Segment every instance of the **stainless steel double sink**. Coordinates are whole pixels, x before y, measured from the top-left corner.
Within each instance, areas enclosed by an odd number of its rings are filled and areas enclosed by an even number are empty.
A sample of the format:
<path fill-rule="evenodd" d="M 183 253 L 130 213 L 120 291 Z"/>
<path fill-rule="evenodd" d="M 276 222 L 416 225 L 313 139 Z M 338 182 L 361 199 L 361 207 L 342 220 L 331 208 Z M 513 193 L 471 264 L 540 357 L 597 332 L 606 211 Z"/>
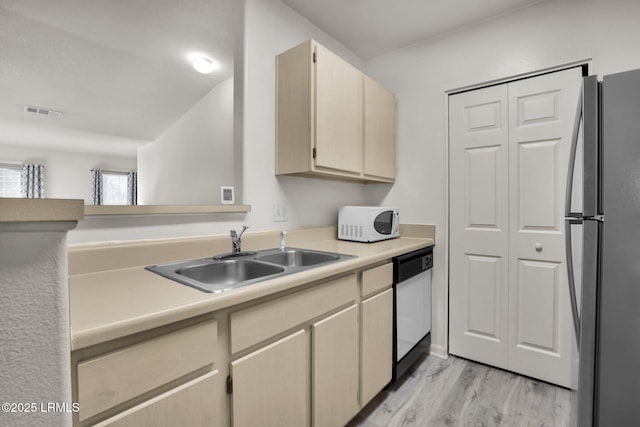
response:
<path fill-rule="evenodd" d="M 276 249 L 253 252 L 243 252 L 213 257 L 148 266 L 146 269 L 160 275 L 185 285 L 190 286 L 205 292 L 218 293 L 274 278 L 306 270 L 330 263 L 336 262 L 354 257 L 355 256 L 335 253 L 293 248 Z"/>

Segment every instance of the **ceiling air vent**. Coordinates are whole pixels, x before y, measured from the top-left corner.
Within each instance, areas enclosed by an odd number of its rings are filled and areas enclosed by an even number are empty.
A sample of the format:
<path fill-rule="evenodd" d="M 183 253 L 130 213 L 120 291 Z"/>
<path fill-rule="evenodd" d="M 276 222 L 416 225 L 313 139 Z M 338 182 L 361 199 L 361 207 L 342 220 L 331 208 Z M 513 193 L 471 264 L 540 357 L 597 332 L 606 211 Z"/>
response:
<path fill-rule="evenodd" d="M 38 107 L 30 106 L 25 106 L 24 109 L 25 112 L 30 113 L 36 114 L 40 116 L 45 116 L 55 118 L 61 118 L 63 114 L 61 111 L 50 110 L 50 109 Z"/>

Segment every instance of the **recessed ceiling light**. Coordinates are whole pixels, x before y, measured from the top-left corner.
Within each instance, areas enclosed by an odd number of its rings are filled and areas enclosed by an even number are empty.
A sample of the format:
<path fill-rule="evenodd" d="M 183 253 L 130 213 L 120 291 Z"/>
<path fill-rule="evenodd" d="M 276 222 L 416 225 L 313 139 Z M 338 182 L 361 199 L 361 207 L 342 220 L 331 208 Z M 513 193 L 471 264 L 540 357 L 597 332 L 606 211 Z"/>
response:
<path fill-rule="evenodd" d="M 218 64 L 211 59 L 204 56 L 198 56 L 194 57 L 192 64 L 195 70 L 203 74 L 208 74 L 217 68 L 218 68 Z"/>

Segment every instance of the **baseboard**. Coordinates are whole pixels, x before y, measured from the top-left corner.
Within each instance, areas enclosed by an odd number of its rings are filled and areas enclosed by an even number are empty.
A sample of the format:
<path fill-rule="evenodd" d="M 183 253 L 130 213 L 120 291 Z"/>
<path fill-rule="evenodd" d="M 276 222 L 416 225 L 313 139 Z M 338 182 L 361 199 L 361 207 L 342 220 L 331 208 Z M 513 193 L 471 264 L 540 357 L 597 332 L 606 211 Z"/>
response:
<path fill-rule="evenodd" d="M 445 347 L 437 345 L 435 345 L 432 343 L 430 347 L 430 351 L 429 354 L 442 359 L 447 359 L 448 357 L 448 353 L 445 348 Z"/>

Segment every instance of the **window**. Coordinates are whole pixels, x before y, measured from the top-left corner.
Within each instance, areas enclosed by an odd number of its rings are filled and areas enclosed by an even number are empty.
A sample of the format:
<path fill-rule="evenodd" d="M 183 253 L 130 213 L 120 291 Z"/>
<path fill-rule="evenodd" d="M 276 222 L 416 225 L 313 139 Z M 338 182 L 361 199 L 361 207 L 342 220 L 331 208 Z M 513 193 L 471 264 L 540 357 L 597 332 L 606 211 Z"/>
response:
<path fill-rule="evenodd" d="M 102 173 L 103 181 L 103 205 L 125 205 L 129 204 L 128 201 L 127 173 L 103 171 Z"/>
<path fill-rule="evenodd" d="M 21 166 L 17 165 L 12 165 L 0 164 L 0 197 L 21 197 Z"/>

